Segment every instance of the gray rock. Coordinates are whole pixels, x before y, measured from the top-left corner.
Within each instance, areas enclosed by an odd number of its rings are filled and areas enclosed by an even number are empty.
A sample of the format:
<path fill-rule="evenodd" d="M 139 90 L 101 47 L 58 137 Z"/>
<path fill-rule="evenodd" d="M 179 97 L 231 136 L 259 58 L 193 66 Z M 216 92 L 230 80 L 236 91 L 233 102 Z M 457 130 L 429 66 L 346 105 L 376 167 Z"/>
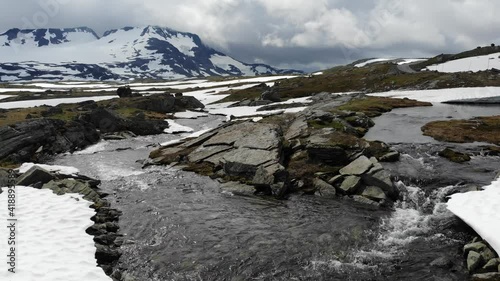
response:
<path fill-rule="evenodd" d="M 233 149 L 233 146 L 221 145 L 219 146 L 211 146 L 207 147 L 201 146 L 199 147 L 194 151 L 188 155 L 188 159 L 189 161 L 194 163 L 202 161 L 217 154 Z"/>
<path fill-rule="evenodd" d="M 8 185 L 9 181 L 9 174 L 7 170 L 1 169 L 0 170 L 0 187 L 5 187 Z M 0 189 L 0 194 L 1 192 L 1 188 Z"/>
<path fill-rule="evenodd" d="M 351 197 L 353 200 L 359 203 L 365 204 L 373 207 L 378 208 L 380 207 L 380 204 L 363 196 L 355 195 Z"/>
<path fill-rule="evenodd" d="M 393 151 L 386 154 L 381 157 L 380 156 L 380 161 L 383 162 L 395 162 L 399 161 L 400 155 L 400 153 L 395 151 Z"/>
<path fill-rule="evenodd" d="M 40 167 L 35 165 L 18 178 L 17 181 L 16 185 L 24 186 L 28 186 L 37 183 L 42 182 L 40 183 L 44 184 L 54 179 L 54 175 L 53 175 L 48 171 Z"/>
<path fill-rule="evenodd" d="M 222 156 L 222 160 L 224 172 L 228 175 L 233 176 L 242 176 L 251 179 L 255 176 L 258 166 L 266 164 L 278 163 L 280 158 L 279 152 L 276 150 L 269 151 L 265 150 L 252 149 L 246 148 L 241 148 L 239 149 L 232 150 L 226 153 Z"/>
<path fill-rule="evenodd" d="M 329 180 L 328 181 L 329 184 L 334 186 L 337 185 L 337 184 L 342 182 L 344 178 L 345 177 L 341 175 L 337 175 L 333 177 Z"/>
<path fill-rule="evenodd" d="M 348 194 L 355 194 L 358 190 L 361 185 L 361 178 L 356 176 L 349 176 L 347 177 L 346 177 L 339 188 L 341 192 L 341 193 Z"/>
<path fill-rule="evenodd" d="M 255 188 L 253 186 L 242 184 L 238 182 L 225 182 L 227 183 L 222 183 L 220 186 L 221 192 L 228 192 L 234 195 L 247 196 L 254 196 L 255 192 Z"/>
<path fill-rule="evenodd" d="M 373 167 L 373 163 L 365 156 L 361 156 L 340 170 L 340 174 L 343 175 L 353 175 L 358 176 L 362 175 L 367 172 Z"/>
<path fill-rule="evenodd" d="M 453 265 L 452 261 L 449 258 L 445 257 L 441 257 L 436 259 L 430 263 L 430 266 L 441 268 L 451 268 Z"/>
<path fill-rule="evenodd" d="M 314 188 L 318 191 L 321 196 L 327 198 L 335 198 L 336 196 L 336 191 L 334 187 L 321 179 L 315 178 L 313 181 Z"/>
<path fill-rule="evenodd" d="M 286 177 L 285 172 L 286 174 L 286 170 L 282 165 L 278 164 L 274 164 L 266 167 L 264 166 L 259 166 L 252 181 L 252 184 L 259 186 L 270 186 L 275 183 L 281 180 L 286 180 L 286 178 L 280 178 L 282 177 Z"/>
<path fill-rule="evenodd" d="M 369 199 L 376 201 L 386 200 L 387 198 L 386 194 L 384 192 L 381 188 L 373 186 L 369 186 L 365 188 L 361 195 L 368 198 Z"/>
<path fill-rule="evenodd" d="M 473 242 L 475 243 L 470 243 L 465 245 L 463 249 L 465 255 L 467 255 L 470 251 L 474 251 L 479 253 L 483 251 L 488 248 L 486 244 L 482 242 Z"/>
<path fill-rule="evenodd" d="M 291 124 L 287 131 L 285 135 L 285 139 L 287 140 L 291 140 L 298 137 L 303 136 L 307 133 L 308 125 L 305 119 L 303 118 L 298 118 Z"/>
<path fill-rule="evenodd" d="M 395 189 L 393 183 L 391 179 L 391 176 L 387 171 L 383 170 L 379 171 L 372 175 L 370 174 L 366 174 L 362 176 L 364 184 L 368 186 L 375 186 L 380 188 L 387 194 L 392 197 L 395 193 Z"/>
<path fill-rule="evenodd" d="M 100 195 L 86 182 L 81 181 L 72 179 L 64 179 L 62 180 L 53 180 L 43 185 L 42 189 L 48 189 L 52 190 L 55 194 L 59 195 L 71 193 L 75 193 L 83 195 L 84 199 L 94 202 L 96 202 L 100 199 Z"/>
<path fill-rule="evenodd" d="M 271 89 L 266 91 L 261 94 L 261 99 L 264 100 L 268 100 L 274 102 L 281 102 L 281 98 L 278 89 L 274 88 Z"/>
<path fill-rule="evenodd" d="M 486 265 L 484 265 L 482 269 L 486 271 L 497 271 L 498 268 L 500 264 L 500 259 L 498 258 L 494 258 L 487 261 Z"/>
<path fill-rule="evenodd" d="M 483 262 L 483 260 L 481 256 L 478 252 L 472 251 L 470 251 L 467 256 L 467 268 L 469 272 L 473 272 L 477 269 L 480 268 Z"/>
<path fill-rule="evenodd" d="M 378 163 L 379 163 L 379 162 L 376 157 L 371 157 L 370 160 L 374 165 Z"/>
<path fill-rule="evenodd" d="M 494 252 L 489 248 L 487 248 L 482 251 L 481 250 L 481 255 L 484 261 L 488 261 L 495 258 L 496 256 Z"/>
<path fill-rule="evenodd" d="M 500 273 L 498 272 L 494 273 L 492 273 L 476 274 L 472 276 L 472 280 L 475 281 L 499 281 L 500 279 Z"/>
<path fill-rule="evenodd" d="M 378 172 L 384 170 L 383 166 L 379 163 L 375 163 L 373 167 L 367 172 L 367 174 L 373 175 Z"/>
<path fill-rule="evenodd" d="M 231 145 L 237 148 L 249 148 L 267 150 L 280 147 L 281 139 L 280 128 L 276 125 L 259 123 L 249 122 L 245 122 L 243 123 L 235 124 L 222 129 L 218 133 L 203 144 L 204 146 L 221 145 Z"/>
<path fill-rule="evenodd" d="M 10 126 L 0 127 L 0 159 L 4 159 L 16 163 L 29 162 L 33 162 L 33 157 L 40 146 L 44 146 L 43 153 L 49 155 L 71 151 L 84 147 L 97 142 L 100 137 L 94 126 L 87 123 L 69 122 L 53 119 L 37 119 L 23 122 Z"/>

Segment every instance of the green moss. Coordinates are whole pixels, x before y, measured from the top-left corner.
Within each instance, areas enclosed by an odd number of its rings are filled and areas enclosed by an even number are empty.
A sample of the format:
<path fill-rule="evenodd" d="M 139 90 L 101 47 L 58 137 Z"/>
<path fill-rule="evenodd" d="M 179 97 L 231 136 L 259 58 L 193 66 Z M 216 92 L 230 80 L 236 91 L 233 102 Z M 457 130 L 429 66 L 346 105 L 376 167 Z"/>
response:
<path fill-rule="evenodd" d="M 457 152 L 451 149 L 447 148 L 440 152 L 439 151 L 439 156 L 443 157 L 453 162 L 458 163 L 463 163 L 467 162 L 471 160 L 471 158 L 468 154 Z"/>

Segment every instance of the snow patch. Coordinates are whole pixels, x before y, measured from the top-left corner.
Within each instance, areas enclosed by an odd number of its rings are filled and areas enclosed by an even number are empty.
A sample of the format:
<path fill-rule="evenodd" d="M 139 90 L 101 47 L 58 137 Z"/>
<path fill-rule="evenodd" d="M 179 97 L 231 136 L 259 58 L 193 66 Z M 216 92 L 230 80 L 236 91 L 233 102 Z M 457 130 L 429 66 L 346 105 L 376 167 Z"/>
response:
<path fill-rule="evenodd" d="M 23 163 L 19 168 L 19 173 L 23 174 L 24 173 L 25 173 L 34 166 L 37 166 L 50 172 L 55 172 L 60 174 L 69 175 L 74 175 L 79 174 L 80 170 L 74 167 L 65 166 L 49 165 L 43 164 L 27 163 Z"/>
<path fill-rule="evenodd" d="M 474 229 L 482 238 L 488 242 L 497 253 L 500 253 L 500 203 L 500 178 L 485 187 L 483 191 L 476 191 L 452 195 L 450 200 L 447 203 L 447 208 Z"/>
<path fill-rule="evenodd" d="M 94 280 L 92 281 L 111 280 L 97 264 L 95 257 L 95 248 L 93 238 L 84 231 L 94 223 L 90 219 L 96 212 L 90 208 L 91 203 L 85 200 L 82 195 L 76 194 L 55 195 L 51 190 L 45 189 L 40 190 L 29 187 L 15 187 L 17 198 L 16 215 L 18 220 L 17 253 L 19 264 L 14 275 L 7 271 L 7 264 L 2 262 L 0 266 L 0 279 L 11 281 L 40 280 L 67 281 Z M 7 206 L 8 194 L 4 187 L 4 192 L 0 194 L 0 206 Z M 5 221 L 9 218 L 7 208 L 0 208 L 0 221 Z M 7 243 L 0 243 L 0 253 L 9 253 Z M 8 237 L 8 228 L 2 227 L 0 231 L 0 237 Z"/>
<path fill-rule="evenodd" d="M 165 129 L 164 132 L 167 133 L 171 134 L 182 133 L 191 132 L 195 131 L 191 128 L 186 126 L 181 125 L 170 119 L 166 120 L 164 120 L 168 122 L 169 126 L 169 128 Z"/>
<path fill-rule="evenodd" d="M 395 91 L 379 93 L 370 94 L 368 95 L 375 96 L 385 97 L 400 98 L 407 98 L 425 102 L 438 103 L 454 100 L 460 100 L 480 98 L 495 97 L 500 96 L 500 87 L 478 87 L 476 88 L 455 88 L 447 89 L 431 90 L 409 91 Z"/>
<path fill-rule="evenodd" d="M 26 108 L 44 105 L 55 106 L 66 103 L 77 103 L 90 100 L 97 101 L 107 100 L 119 97 L 117 96 L 96 96 L 92 97 L 68 98 L 53 99 L 31 100 L 0 103 L 0 108 L 6 109 L 19 108 Z"/>
<path fill-rule="evenodd" d="M 464 72 L 471 71 L 475 72 L 480 71 L 484 71 L 493 68 L 500 69 L 500 53 L 489 54 L 491 55 L 471 57 L 456 60 L 452 60 L 441 64 L 434 65 L 427 67 L 428 70 L 435 71 L 451 73 L 458 72 Z"/>

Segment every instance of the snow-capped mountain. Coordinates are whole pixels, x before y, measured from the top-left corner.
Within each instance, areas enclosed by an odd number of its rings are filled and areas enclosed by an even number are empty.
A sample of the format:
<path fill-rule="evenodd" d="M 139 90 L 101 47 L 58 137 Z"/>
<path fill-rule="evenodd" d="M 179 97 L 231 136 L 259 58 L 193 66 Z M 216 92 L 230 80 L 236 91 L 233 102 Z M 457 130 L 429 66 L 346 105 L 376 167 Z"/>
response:
<path fill-rule="evenodd" d="M 90 28 L 20 30 L 12 29 L 0 35 L 0 81 L 39 80 L 57 80 L 61 79 L 84 80 L 122 80 L 134 78 L 149 78 L 174 79 L 190 77 L 219 76 L 250 76 L 268 74 L 298 73 L 293 70 L 280 70 L 264 64 L 247 64 L 230 57 L 205 45 L 197 35 L 154 26 L 148 26 L 144 28 L 127 27 L 117 30 L 106 31 L 101 38 Z"/>

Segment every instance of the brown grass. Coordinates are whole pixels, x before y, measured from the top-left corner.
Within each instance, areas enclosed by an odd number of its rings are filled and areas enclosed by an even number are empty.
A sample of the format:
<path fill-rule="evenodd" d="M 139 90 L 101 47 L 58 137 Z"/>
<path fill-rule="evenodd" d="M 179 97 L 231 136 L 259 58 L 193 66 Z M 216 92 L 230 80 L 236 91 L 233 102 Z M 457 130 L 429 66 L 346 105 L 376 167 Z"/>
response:
<path fill-rule="evenodd" d="M 500 145 L 500 116 L 492 116 L 490 117 L 480 117 L 468 120 L 461 120 L 439 121 L 428 123 L 422 129 L 424 135 L 430 136 L 437 140 L 442 141 L 461 143 L 484 142 Z"/>

